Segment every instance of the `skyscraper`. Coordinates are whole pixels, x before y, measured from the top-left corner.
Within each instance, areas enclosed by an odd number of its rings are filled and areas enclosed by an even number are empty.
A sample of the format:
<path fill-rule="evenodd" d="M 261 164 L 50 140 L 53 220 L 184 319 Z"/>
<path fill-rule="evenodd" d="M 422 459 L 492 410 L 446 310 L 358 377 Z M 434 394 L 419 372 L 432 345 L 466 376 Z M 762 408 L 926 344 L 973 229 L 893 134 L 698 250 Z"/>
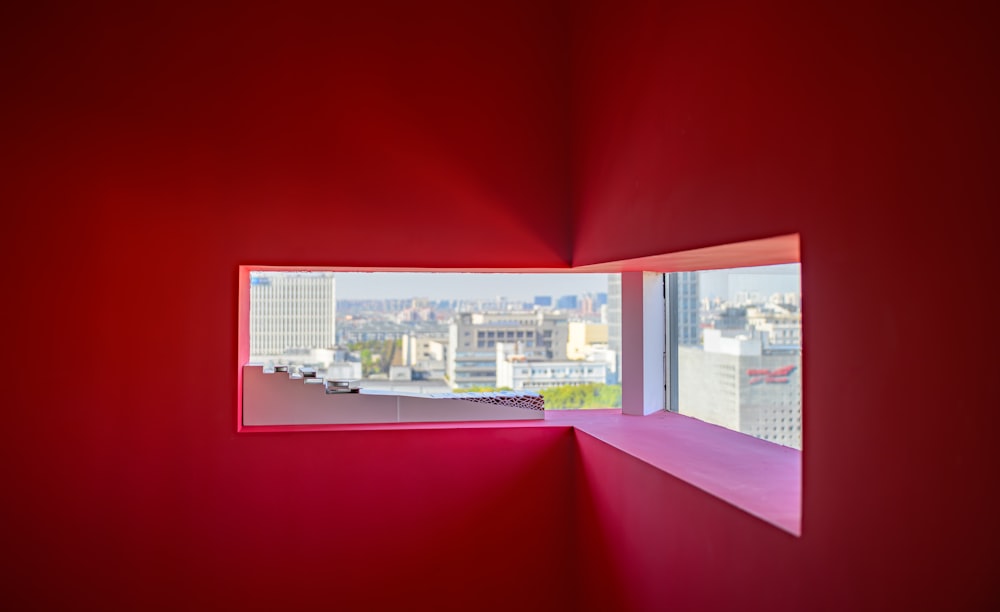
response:
<path fill-rule="evenodd" d="M 620 382 L 621 372 L 621 359 L 622 343 L 621 320 L 621 274 L 608 274 L 607 308 L 608 338 L 608 349 L 615 351 L 617 362 L 614 375 L 617 379 L 613 382 Z"/>
<path fill-rule="evenodd" d="M 251 272 L 250 285 L 250 346 L 251 359 L 256 361 L 258 357 L 280 356 L 295 350 L 332 348 L 335 344 L 335 319 L 336 307 L 334 274 L 329 272 L 259 272 Z"/>
<path fill-rule="evenodd" d="M 556 306 L 558 309 L 569 310 L 574 310 L 578 308 L 578 296 L 574 295 L 565 295 L 557 299 Z"/>
<path fill-rule="evenodd" d="M 678 292 L 677 300 L 678 310 L 677 324 L 678 328 L 677 334 L 678 345 L 697 345 L 701 344 L 699 317 L 699 272 L 678 272 L 677 276 L 678 280 L 677 284 Z"/>

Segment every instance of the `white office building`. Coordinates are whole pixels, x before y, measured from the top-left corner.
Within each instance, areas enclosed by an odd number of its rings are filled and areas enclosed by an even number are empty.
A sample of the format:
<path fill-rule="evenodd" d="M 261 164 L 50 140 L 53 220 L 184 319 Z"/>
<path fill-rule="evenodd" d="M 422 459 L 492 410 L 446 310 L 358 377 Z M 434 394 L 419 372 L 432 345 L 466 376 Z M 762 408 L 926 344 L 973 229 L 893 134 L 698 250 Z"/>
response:
<path fill-rule="evenodd" d="M 250 273 L 250 352 L 252 361 L 265 361 L 297 354 L 314 349 L 329 349 L 335 345 L 335 325 L 336 307 L 334 274 L 329 272 L 294 272 L 259 271 Z"/>
<path fill-rule="evenodd" d="M 533 391 L 554 387 L 590 384 L 604 384 L 608 376 L 608 363 L 593 361 L 532 361 L 520 352 L 518 343 L 502 343 L 496 345 L 496 387 L 501 388 L 509 388 L 516 391 L 526 390 Z"/>
<path fill-rule="evenodd" d="M 764 335 L 754 330 L 729 330 L 705 329 L 703 346 L 678 346 L 679 413 L 790 447 L 802 448 L 802 395 L 801 352 L 796 350 L 770 351 Z"/>

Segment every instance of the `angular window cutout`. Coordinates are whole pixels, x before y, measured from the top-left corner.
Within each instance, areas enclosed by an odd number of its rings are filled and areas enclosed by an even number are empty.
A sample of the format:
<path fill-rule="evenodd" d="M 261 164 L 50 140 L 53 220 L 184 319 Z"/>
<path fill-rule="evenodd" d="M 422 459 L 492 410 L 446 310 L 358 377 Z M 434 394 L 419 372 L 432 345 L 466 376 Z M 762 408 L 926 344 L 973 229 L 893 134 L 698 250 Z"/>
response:
<path fill-rule="evenodd" d="M 619 361 L 609 334 L 608 274 L 534 274 L 395 272 L 346 272 L 268 269 L 248 271 L 249 361 L 244 372 L 242 425 L 259 425 L 478 420 L 540 418 L 538 410 L 620 407 Z M 297 382 L 297 387 L 322 386 L 328 396 L 346 388 L 361 397 L 323 397 L 323 392 L 295 390 L 270 378 L 274 373 Z"/>
<path fill-rule="evenodd" d="M 733 319 L 727 315 L 694 317 L 690 300 L 696 291 L 673 273 L 723 270 L 729 268 L 786 264 L 800 261 L 799 235 L 790 235 L 576 267 L 571 276 L 591 274 L 607 279 L 607 349 L 614 354 L 613 371 L 619 381 L 621 409 L 536 411 L 544 420 L 507 421 L 504 426 L 550 426 L 575 428 L 581 446 L 594 439 L 717 497 L 795 536 L 801 535 L 802 452 L 718 426 L 677 412 L 682 393 L 677 382 L 683 349 L 694 323 L 704 352 L 705 329 L 722 329 L 716 341 L 726 340 L 724 328 L 713 321 Z M 349 404 L 366 394 L 352 392 L 350 379 L 332 379 L 313 364 L 281 363 L 281 355 L 259 355 L 251 362 L 250 314 L 251 274 L 265 272 L 336 272 L 334 287 L 341 290 L 343 274 L 360 270 L 331 267 L 299 269 L 241 265 L 239 288 L 237 431 L 250 432 L 359 428 L 438 427 L 432 422 L 456 420 L 458 403 L 433 415 L 423 403 L 441 404 L 441 398 L 407 397 L 407 392 L 368 390 L 371 409 Z M 497 327 L 488 328 L 456 330 L 455 370 L 484 367 L 478 349 L 489 350 L 487 334 L 492 330 L 494 347 L 511 343 L 532 350 L 555 337 L 556 329 Z M 743 375 L 747 386 L 790 385 L 796 374 L 802 380 L 802 368 L 781 364 L 755 363 L 728 373 L 728 383 Z M 559 297 L 554 282 L 564 271 L 544 272 L 550 284 L 531 298 L 531 307 L 558 309 L 582 306 Z M 330 424 L 331 403 L 317 403 L 313 413 L 300 408 L 319 397 L 341 402 L 344 413 L 354 412 L 354 425 Z M 795 332 L 778 326 L 768 330 L 769 354 L 773 357 L 775 346 L 794 345 Z M 801 431 L 802 416 L 774 415 L 776 431 Z M 470 399 L 445 400 L 470 404 L 458 410 L 492 410 L 491 398 L 485 396 L 476 407 Z M 448 269 L 430 273 L 426 281 L 451 275 L 472 278 L 480 275 Z M 346 305 L 335 305 L 334 339 L 338 333 L 336 320 L 354 316 Z M 553 367 L 533 365 L 526 374 L 533 377 L 553 376 Z M 509 269 L 482 274 L 494 281 L 505 275 L 523 277 L 524 273 Z M 434 346 L 414 344 L 426 360 L 438 356 Z M 447 427 L 496 427 L 496 423 L 463 422 L 443 425 Z M 370 383 L 393 384 L 392 373 L 381 372 Z M 365 268 L 367 272 L 426 272 L 419 270 Z M 372 336 L 355 338 L 359 342 L 386 340 L 370 329 Z M 263 419 L 256 403 L 266 406 L 274 420 Z M 567 328 L 567 359 L 575 360 L 570 348 L 572 332 Z M 263 373 L 265 363 L 276 371 L 283 370 L 284 377 Z M 313 350 L 290 346 L 300 357 Z M 410 384 L 424 384 L 411 372 Z M 788 398 L 783 405 L 790 411 L 795 402 Z"/>

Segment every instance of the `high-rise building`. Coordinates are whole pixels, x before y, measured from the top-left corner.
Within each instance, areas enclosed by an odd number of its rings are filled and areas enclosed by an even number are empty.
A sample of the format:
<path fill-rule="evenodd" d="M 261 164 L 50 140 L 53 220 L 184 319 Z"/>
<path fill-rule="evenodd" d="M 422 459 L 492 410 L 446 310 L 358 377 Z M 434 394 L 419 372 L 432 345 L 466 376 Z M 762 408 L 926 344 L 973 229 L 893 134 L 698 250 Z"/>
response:
<path fill-rule="evenodd" d="M 574 295 L 565 295 L 557 299 L 556 308 L 566 310 L 574 310 L 578 308 L 578 296 Z"/>
<path fill-rule="evenodd" d="M 327 349 L 335 346 L 335 325 L 336 307 L 334 274 L 329 272 L 296 272 L 259 271 L 250 273 L 250 346 L 251 360 L 258 361 L 262 358 L 275 357 L 310 349 Z"/>
<path fill-rule="evenodd" d="M 676 275 L 678 279 L 677 286 L 678 294 L 677 298 L 678 310 L 678 345 L 701 345 L 699 314 L 699 272 L 681 272 Z"/>
<path fill-rule="evenodd" d="M 621 319 L 622 310 L 621 289 L 621 274 L 608 274 L 607 306 L 606 313 L 608 328 L 608 348 L 616 353 L 616 365 L 613 377 L 615 382 L 620 381 L 621 371 L 622 338 Z"/>

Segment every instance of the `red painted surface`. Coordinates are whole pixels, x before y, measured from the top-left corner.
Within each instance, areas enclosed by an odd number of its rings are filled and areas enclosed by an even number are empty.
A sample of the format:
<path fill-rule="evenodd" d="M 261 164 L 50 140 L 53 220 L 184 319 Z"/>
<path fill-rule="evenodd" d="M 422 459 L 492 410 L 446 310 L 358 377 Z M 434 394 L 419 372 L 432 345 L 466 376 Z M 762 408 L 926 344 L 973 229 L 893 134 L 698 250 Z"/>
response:
<path fill-rule="evenodd" d="M 629 271 L 648 271 L 671 272 L 705 270 L 792 263 L 800 261 L 799 234 L 788 234 L 766 238 L 754 239 L 675 252 L 662 253 L 646 256 L 615 259 L 598 263 L 582 263 L 576 262 L 573 269 L 582 272 L 604 272 L 613 273 Z"/>
<path fill-rule="evenodd" d="M 545 423 L 551 426 L 573 426 L 577 438 L 598 440 L 627 456 L 669 475 L 669 481 L 683 481 L 791 534 L 799 535 L 801 525 L 801 454 L 797 450 L 766 442 L 685 416 L 661 411 L 644 417 L 624 416 L 620 410 L 547 411 Z"/>
<path fill-rule="evenodd" d="M 4 296 L 11 351 L 4 351 L 3 439 L 0 448 L 4 609 L 406 609 L 557 608 L 573 596 L 574 491 L 571 434 L 567 429 L 386 431 L 236 434 L 239 264 L 565 267 L 569 259 L 566 58 L 568 49 L 560 7 L 530 2 L 432 2 L 420 3 L 215 3 L 25 4 L 1 9 L 2 133 Z"/>
<path fill-rule="evenodd" d="M 422 3 L 184 6 L 173 3 L 23 3 L 1 15 L 2 121 L 4 306 L 8 329 L 0 468 L 4 489 L 3 598 L 9 608 L 195 608 L 290 609 L 316 606 L 400 609 L 418 602 L 454 609 L 512 608 L 673 609 L 970 609 L 997 603 L 994 554 L 1000 540 L 995 482 L 995 399 L 989 384 L 996 359 L 975 331 L 927 334 L 924 295 L 975 301 L 997 269 L 991 212 L 997 201 L 996 18 L 982 3 L 915 3 L 897 11 L 869 2 L 744 4 L 726 7 L 698 2 L 467 3 L 436 0 Z M 236 434 L 237 268 L 240 264 L 491 268 L 585 265 L 794 233 L 802 237 L 805 428 L 803 536 L 795 538 L 598 441 L 552 428 Z M 962 381 L 909 376 L 936 368 L 942 359 L 963 358 Z M 117 367 L 142 349 L 154 355 L 145 369 Z"/>
<path fill-rule="evenodd" d="M 802 560 L 795 552 L 801 548 L 801 540 L 645 463 L 585 434 L 577 433 L 582 488 L 588 507 L 581 515 L 582 531 L 589 536 L 582 544 L 585 581 L 580 581 L 587 610 L 654 609 L 666 602 L 683 610 L 762 609 L 766 603 L 779 602 L 777 607 L 810 601 L 803 596 L 807 588 L 797 581 L 778 578 L 799 575 L 795 564 Z M 764 585 L 780 586 L 780 592 L 767 592 Z M 737 593 L 742 593 L 742 603 L 737 602 Z M 817 598 L 829 597 L 824 593 L 816 593 Z"/>
<path fill-rule="evenodd" d="M 897 7 L 884 3 L 728 3 L 589 2 L 577 15 L 575 88 L 575 265 L 603 262 L 797 232 L 801 239 L 803 322 L 804 479 L 802 539 L 793 540 L 627 457 L 577 436 L 594 507 L 588 530 L 611 559 L 591 559 L 586 598 L 598 609 L 625 595 L 641 609 L 704 610 L 985 609 L 1000 604 L 994 570 L 1000 533 L 995 436 L 1000 424 L 992 381 L 997 358 L 980 333 L 936 333 L 927 317 L 938 298 L 985 305 L 995 271 L 998 136 L 996 64 L 999 54 L 994 4 L 917 2 Z M 958 358 L 964 363 L 961 378 L 912 376 Z"/>

